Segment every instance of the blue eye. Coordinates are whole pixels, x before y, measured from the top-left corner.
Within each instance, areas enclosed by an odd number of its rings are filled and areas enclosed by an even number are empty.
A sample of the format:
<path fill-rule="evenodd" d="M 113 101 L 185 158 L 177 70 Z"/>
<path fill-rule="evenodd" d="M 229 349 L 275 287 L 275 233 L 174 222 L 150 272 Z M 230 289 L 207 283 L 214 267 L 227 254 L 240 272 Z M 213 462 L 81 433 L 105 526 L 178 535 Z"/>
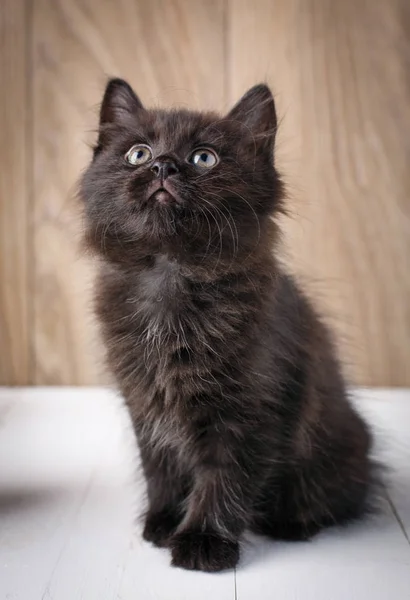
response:
<path fill-rule="evenodd" d="M 198 148 L 200 149 L 195 150 L 190 157 L 189 162 L 200 168 L 209 169 L 215 166 L 218 162 L 218 158 L 215 152 L 214 152 L 209 149 L 204 149 Z"/>
<path fill-rule="evenodd" d="M 144 164 L 152 158 L 152 153 L 150 148 L 145 145 L 139 144 L 134 146 L 126 153 L 125 158 L 128 163 L 134 166 L 138 166 Z"/>

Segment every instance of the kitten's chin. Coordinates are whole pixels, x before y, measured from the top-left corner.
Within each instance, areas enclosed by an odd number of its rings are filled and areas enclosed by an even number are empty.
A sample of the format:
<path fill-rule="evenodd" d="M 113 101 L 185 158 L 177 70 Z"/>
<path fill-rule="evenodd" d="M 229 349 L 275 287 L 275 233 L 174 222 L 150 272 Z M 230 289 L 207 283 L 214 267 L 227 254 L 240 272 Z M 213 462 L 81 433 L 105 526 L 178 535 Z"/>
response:
<path fill-rule="evenodd" d="M 160 205 L 167 206 L 175 204 L 180 204 L 177 198 L 167 190 L 162 188 L 152 194 L 149 201 L 155 202 Z"/>

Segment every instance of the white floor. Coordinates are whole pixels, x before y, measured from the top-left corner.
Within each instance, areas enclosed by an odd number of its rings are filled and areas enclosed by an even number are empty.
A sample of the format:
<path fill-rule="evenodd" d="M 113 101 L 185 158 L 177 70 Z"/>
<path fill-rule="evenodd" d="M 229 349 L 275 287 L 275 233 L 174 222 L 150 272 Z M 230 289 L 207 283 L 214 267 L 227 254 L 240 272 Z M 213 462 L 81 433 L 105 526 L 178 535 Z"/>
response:
<path fill-rule="evenodd" d="M 410 391 L 362 390 L 356 394 L 358 405 L 375 427 L 380 454 L 392 468 L 390 492 L 380 516 L 346 529 L 328 531 L 309 543 L 299 544 L 276 543 L 257 538 L 246 540 L 242 560 L 236 572 L 211 575 L 170 568 L 168 551 L 154 548 L 142 541 L 135 519 L 142 505 L 144 486 L 140 476 L 134 482 L 138 468 L 134 443 L 128 418 L 119 398 L 107 391 L 96 389 L 0 389 L 0 600 L 269 600 L 409 600 L 410 593 Z"/>

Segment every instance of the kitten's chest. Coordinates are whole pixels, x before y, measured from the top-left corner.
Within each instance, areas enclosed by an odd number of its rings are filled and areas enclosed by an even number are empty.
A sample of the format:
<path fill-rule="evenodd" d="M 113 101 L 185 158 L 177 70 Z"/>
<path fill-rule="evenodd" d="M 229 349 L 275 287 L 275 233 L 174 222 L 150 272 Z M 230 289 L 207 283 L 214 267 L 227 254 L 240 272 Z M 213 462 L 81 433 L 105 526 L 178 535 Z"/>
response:
<path fill-rule="evenodd" d="M 145 270 L 139 275 L 136 296 L 142 320 L 147 322 L 148 327 L 155 327 L 158 331 L 161 327 L 167 330 L 173 322 L 177 322 L 178 318 L 183 310 L 183 305 L 188 299 L 186 285 L 181 275 L 180 268 L 177 262 L 172 260 L 165 256 L 160 256 L 156 258 L 153 268 Z"/>
<path fill-rule="evenodd" d="M 133 333 L 129 337 L 128 351 L 124 353 L 123 360 L 139 363 L 136 372 L 140 373 L 139 380 L 152 382 L 152 392 L 159 390 L 165 394 L 165 400 L 171 402 L 178 388 L 181 389 L 181 377 L 186 385 L 194 375 L 203 372 L 203 348 L 207 335 L 204 318 L 196 310 L 194 296 L 188 282 L 181 274 L 179 265 L 165 257 L 158 257 L 153 268 L 146 270 L 140 274 L 130 297 L 131 302 L 125 310 L 132 310 L 130 320 L 133 325 Z"/>
<path fill-rule="evenodd" d="M 226 333 L 233 330 L 234 323 L 228 323 L 233 317 L 230 307 L 224 315 L 220 305 L 209 287 L 193 282 L 182 275 L 180 265 L 160 256 L 152 267 L 121 281 L 122 291 L 118 292 L 118 282 L 114 281 L 111 287 L 115 290 L 111 301 L 103 305 L 117 310 L 104 310 L 103 316 L 111 367 L 125 394 L 133 397 L 141 409 L 158 393 L 163 394 L 165 403 L 169 406 L 178 398 L 188 399 L 217 384 L 209 375 L 222 359 L 225 346 Z"/>
<path fill-rule="evenodd" d="M 147 298 L 154 298 L 164 293 L 172 294 L 178 292 L 182 286 L 182 282 L 181 269 L 177 261 L 169 258 L 165 255 L 159 255 L 155 260 L 154 265 L 149 269 L 142 271 L 139 276 L 139 281 L 140 293 L 144 293 Z"/>

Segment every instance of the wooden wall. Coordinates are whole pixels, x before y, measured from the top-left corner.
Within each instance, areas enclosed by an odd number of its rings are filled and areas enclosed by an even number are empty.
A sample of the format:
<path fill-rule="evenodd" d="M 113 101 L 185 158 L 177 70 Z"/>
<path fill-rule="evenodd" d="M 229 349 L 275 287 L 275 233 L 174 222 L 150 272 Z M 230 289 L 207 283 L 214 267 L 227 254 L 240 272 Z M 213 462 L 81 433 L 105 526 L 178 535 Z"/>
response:
<path fill-rule="evenodd" d="M 373 385 L 410 385 L 410 22 L 410 4 L 405 0 L 147 0 L 2 0 L 0 11 L 0 195 L 0 384 L 91 384 L 103 381 L 98 340 L 90 313 L 91 266 L 79 255 L 78 240 L 81 223 L 74 200 L 75 182 L 90 156 L 89 146 L 97 120 L 97 108 L 107 75 L 127 77 L 147 104 L 227 109 L 248 87 L 262 79 L 272 84 L 282 121 L 277 151 L 278 162 L 288 184 L 290 217 L 283 221 L 286 259 L 327 313 L 337 332 L 347 367 L 359 383 Z"/>

